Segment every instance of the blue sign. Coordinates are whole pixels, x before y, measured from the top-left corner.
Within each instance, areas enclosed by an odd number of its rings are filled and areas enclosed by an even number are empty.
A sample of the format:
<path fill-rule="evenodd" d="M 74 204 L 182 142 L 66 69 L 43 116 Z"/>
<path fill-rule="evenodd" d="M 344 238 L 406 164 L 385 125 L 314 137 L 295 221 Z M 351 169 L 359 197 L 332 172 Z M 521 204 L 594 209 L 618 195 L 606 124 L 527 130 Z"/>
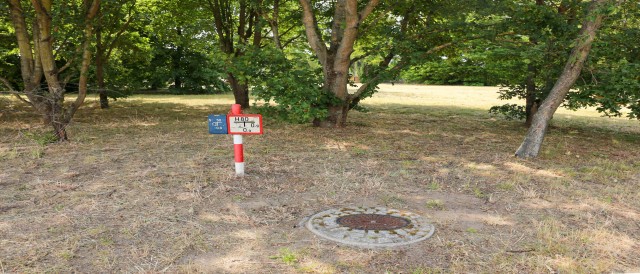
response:
<path fill-rule="evenodd" d="M 208 119 L 209 131 L 210 134 L 228 134 L 227 117 L 226 115 L 222 115 L 210 114 L 212 115 L 208 115 Z"/>

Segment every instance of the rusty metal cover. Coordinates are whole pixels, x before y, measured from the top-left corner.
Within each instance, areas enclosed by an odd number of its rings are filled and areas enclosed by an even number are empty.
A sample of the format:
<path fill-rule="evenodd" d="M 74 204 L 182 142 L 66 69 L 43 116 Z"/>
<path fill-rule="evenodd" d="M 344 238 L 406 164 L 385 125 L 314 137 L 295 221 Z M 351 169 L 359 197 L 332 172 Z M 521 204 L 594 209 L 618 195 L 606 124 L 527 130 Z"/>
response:
<path fill-rule="evenodd" d="M 370 248 L 381 247 L 391 247 L 415 243 L 426 239 L 433 235 L 435 229 L 433 225 L 419 215 L 409 212 L 379 207 L 346 207 L 342 208 L 326 210 L 318 213 L 310 217 L 306 225 L 308 229 L 317 235 L 327 239 L 350 245 Z"/>

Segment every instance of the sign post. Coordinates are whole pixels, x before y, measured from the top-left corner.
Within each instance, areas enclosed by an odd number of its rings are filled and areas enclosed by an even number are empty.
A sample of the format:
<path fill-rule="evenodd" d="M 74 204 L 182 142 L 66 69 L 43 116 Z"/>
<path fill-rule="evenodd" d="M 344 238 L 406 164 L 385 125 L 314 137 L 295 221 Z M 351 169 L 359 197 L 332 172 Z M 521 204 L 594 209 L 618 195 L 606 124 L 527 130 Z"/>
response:
<path fill-rule="evenodd" d="M 234 153 L 235 165 L 236 176 L 244 176 L 244 168 L 243 143 L 243 136 L 239 134 L 233 134 Z M 241 105 L 237 104 L 233 104 L 231 108 L 231 115 L 241 115 L 242 113 Z M 229 132 L 230 132 L 231 126 L 229 122 L 228 125 Z M 230 115 L 227 120 L 230 121 Z"/>
<path fill-rule="evenodd" d="M 242 114 L 241 104 L 233 104 L 229 115 L 209 115 L 209 132 L 212 134 L 233 134 L 234 151 L 234 155 L 236 176 L 244 176 L 245 170 L 243 151 L 243 135 L 248 135 L 263 134 L 262 116 L 257 114 Z"/>

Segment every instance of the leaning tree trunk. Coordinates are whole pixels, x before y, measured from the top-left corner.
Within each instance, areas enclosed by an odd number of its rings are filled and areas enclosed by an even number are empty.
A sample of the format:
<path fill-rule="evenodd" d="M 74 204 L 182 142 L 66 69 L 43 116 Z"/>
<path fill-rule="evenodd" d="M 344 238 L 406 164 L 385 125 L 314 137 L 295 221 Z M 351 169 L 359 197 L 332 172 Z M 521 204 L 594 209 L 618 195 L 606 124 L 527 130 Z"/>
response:
<path fill-rule="evenodd" d="M 525 139 L 514 155 L 520 158 L 532 158 L 537 157 L 547 129 L 549 121 L 557 109 L 564 100 L 568 92 L 579 76 L 591 48 L 592 43 L 595 38 L 597 30 L 601 24 L 603 16 L 602 12 L 597 9 L 607 0 L 597 0 L 593 1 L 581 30 L 576 40 L 576 45 L 573 49 L 561 74 L 549 94 L 541 104 L 537 112 L 533 118 L 532 124 L 529 128 Z"/>

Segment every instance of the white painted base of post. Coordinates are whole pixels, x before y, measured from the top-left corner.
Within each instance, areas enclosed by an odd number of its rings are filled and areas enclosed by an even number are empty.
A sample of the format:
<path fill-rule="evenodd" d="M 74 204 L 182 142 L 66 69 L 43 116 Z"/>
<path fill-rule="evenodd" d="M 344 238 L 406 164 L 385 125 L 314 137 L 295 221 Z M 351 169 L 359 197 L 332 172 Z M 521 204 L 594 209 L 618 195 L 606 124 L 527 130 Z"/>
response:
<path fill-rule="evenodd" d="M 244 162 L 242 163 L 235 163 L 235 167 L 236 175 L 237 176 L 241 177 L 245 175 L 245 166 Z"/>
<path fill-rule="evenodd" d="M 236 176 L 243 177 L 245 174 L 243 151 L 243 136 L 241 135 L 233 135 L 235 162 L 235 166 Z"/>

